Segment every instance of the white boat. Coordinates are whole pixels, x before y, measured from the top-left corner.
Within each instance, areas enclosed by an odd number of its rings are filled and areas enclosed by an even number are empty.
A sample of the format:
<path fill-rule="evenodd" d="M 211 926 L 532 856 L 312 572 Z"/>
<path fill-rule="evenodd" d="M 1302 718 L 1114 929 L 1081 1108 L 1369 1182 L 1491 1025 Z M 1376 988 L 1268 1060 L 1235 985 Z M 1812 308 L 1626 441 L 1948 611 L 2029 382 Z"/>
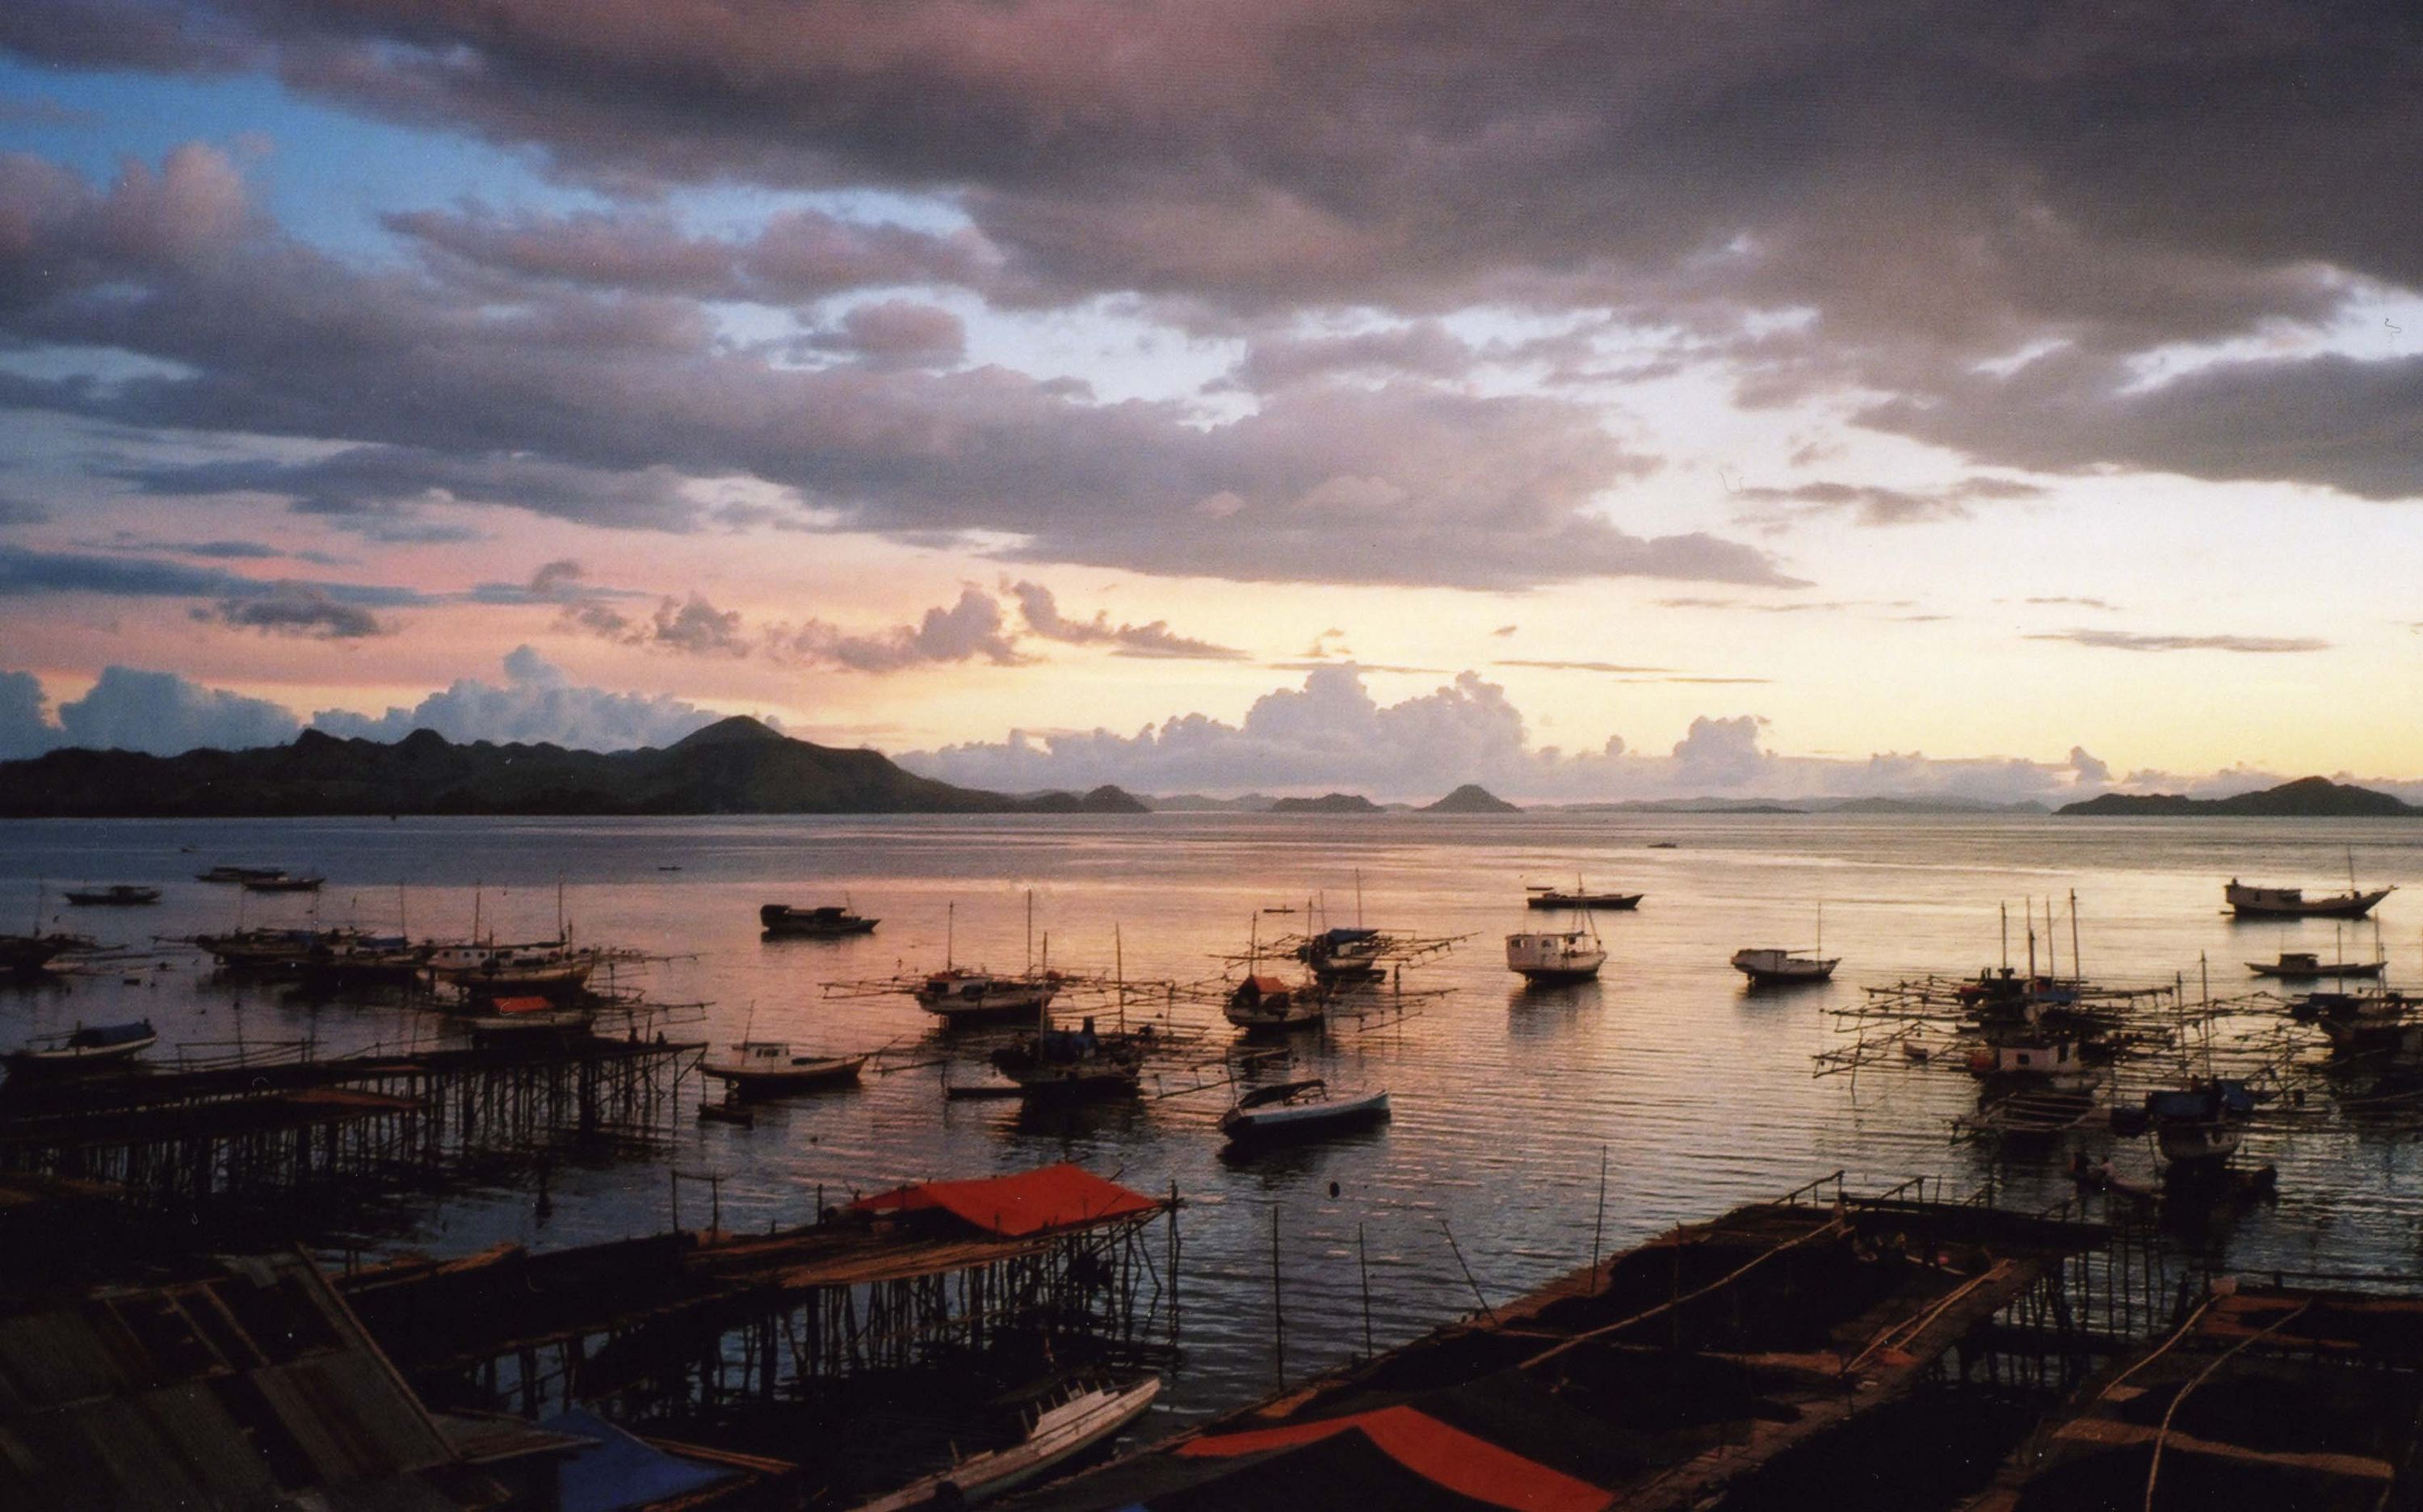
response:
<path fill-rule="evenodd" d="M 12 1072 L 23 1073 L 94 1070 L 119 1065 L 156 1042 L 157 1036 L 148 1018 L 120 1025 L 80 1027 L 68 1033 L 12 1051 L 6 1058 Z"/>
<path fill-rule="evenodd" d="M 1753 986 L 1780 985 L 1828 980 L 1839 963 L 1839 958 L 1824 958 L 1812 952 L 1772 947 L 1738 949 L 1730 960 L 1733 966 L 1747 976 Z"/>
<path fill-rule="evenodd" d="M 1386 1122 L 1391 1117 L 1388 1094 L 1385 1090 L 1354 1098 L 1332 1098 L 1323 1079 L 1308 1078 L 1246 1091 L 1220 1121 L 1221 1131 L 1232 1144 L 1275 1143 L 1293 1139 L 1316 1138 Z"/>
<path fill-rule="evenodd" d="M 1007 1447 L 969 1456 L 948 1469 L 920 1478 L 895 1490 L 858 1504 L 855 1512 L 902 1512 L 926 1505 L 969 1505 L 1015 1489 L 1122 1429 L 1145 1412 L 1160 1391 L 1160 1377 L 1149 1376 L 1134 1381 L 1119 1382 L 1079 1377 L 1062 1383 L 1050 1394 L 1029 1404 L 1022 1412 L 1022 1438 Z"/>
<path fill-rule="evenodd" d="M 1248 975 L 1223 1003 L 1223 1015 L 1229 1024 L 1247 1032 L 1278 1031 L 1319 1026 L 1324 1019 L 1323 1000 L 1320 989 L 1314 984 L 1291 985 L 1279 978 L 1263 975 Z"/>
<path fill-rule="evenodd" d="M 1534 983 L 1568 983 L 1595 979 L 1608 955 L 1594 932 L 1577 930 L 1561 931 L 1525 931 L 1506 935 L 1506 954 L 1508 968 Z"/>
<path fill-rule="evenodd" d="M 494 942 L 439 947 L 431 955 L 428 967 L 436 979 L 483 995 L 521 992 L 572 992 L 585 985 L 603 953 L 594 947 L 573 947 L 566 940 L 499 945 Z"/>
<path fill-rule="evenodd" d="M 733 1094 L 743 1097 L 774 1095 L 856 1083 L 868 1056 L 820 1057 L 793 1055 L 788 1042 L 745 1040 L 733 1045 L 736 1059 L 705 1062 L 701 1068 L 705 1075 L 722 1081 Z"/>
<path fill-rule="evenodd" d="M 990 1023 L 1037 1020 L 1060 991 L 1061 977 L 1050 971 L 1039 977 L 1000 977 L 981 970 L 952 967 L 929 974 L 911 994 L 921 1008 L 950 1024 Z"/>
<path fill-rule="evenodd" d="M 2394 890 L 2394 886 L 2369 891 L 2352 889 L 2348 893 L 2307 899 L 2302 888 L 2248 885 L 2232 879 L 2225 887 L 2225 899 L 2238 918 L 2361 918 Z"/>

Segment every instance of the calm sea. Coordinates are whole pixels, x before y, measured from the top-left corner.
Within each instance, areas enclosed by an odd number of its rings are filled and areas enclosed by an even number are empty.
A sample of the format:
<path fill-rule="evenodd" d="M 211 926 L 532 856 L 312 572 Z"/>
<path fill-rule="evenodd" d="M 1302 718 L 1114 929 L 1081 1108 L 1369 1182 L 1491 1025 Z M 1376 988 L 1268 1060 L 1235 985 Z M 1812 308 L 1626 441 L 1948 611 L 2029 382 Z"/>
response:
<path fill-rule="evenodd" d="M 2316 822 L 1607 816 L 1299 818 L 1165 815 L 1113 818 L 17 822 L 0 827 L 0 928 L 31 920 L 38 883 L 150 882 L 168 890 L 160 908 L 44 912 L 112 941 L 306 918 L 459 935 L 480 922 L 501 936 L 547 937 L 561 903 L 578 936 L 665 955 L 641 978 L 655 999 L 709 1003 L 693 1037 L 788 1039 L 803 1051 L 897 1050 L 951 1062 L 868 1079 L 861 1090 L 772 1106 L 751 1130 L 680 1121 L 663 1155 L 558 1170 L 546 1218 L 528 1189 L 476 1190 L 413 1208 L 384 1244 L 448 1254 L 508 1239 L 551 1248 L 665 1227 L 678 1170 L 719 1174 L 726 1226 L 803 1221 L 825 1195 L 1072 1160 L 1145 1190 L 1183 1196 L 1185 1366 L 1169 1395 L 1174 1420 L 1243 1401 L 1272 1380 L 1271 1213 L 1276 1209 L 1290 1375 L 1333 1362 L 1363 1345 L 1358 1246 L 1368 1256 L 1372 1330 L 1383 1346 L 1537 1283 L 1607 1249 L 1841 1169 L 1872 1188 L 1924 1174 L 2038 1206 L 2072 1194 L 2057 1157 L 2003 1158 L 1948 1135 L 1977 1093 L 1959 1070 L 1888 1057 L 1853 1076 L 1812 1074 L 1867 986 L 1997 963 L 2007 906 L 2014 961 L 2024 962 L 2023 899 L 2057 900 L 2052 944 L 2071 970 L 2070 893 L 2089 977 L 2245 992 L 2245 961 L 2339 946 L 2332 925 L 2237 926 L 2219 912 L 2224 880 L 2343 886 L 2351 860 L 2364 882 L 2423 882 L 2423 825 Z M 1470 939 L 1404 980 L 1443 992 L 1392 1025 L 1297 1040 L 1295 1073 L 1391 1093 L 1397 1114 L 1386 1129 L 1243 1165 L 1219 1158 L 1222 1090 L 1035 1118 L 1009 1103 L 945 1103 L 942 1083 L 982 1075 L 986 1036 L 942 1041 L 906 996 L 827 999 L 820 984 L 941 964 L 1024 965 L 1031 894 L 1035 954 L 1060 967 L 1189 982 L 1213 976 L 1249 939 L 1300 928 L 1308 901 L 1335 921 Z M 2280 1166 L 2279 1201 L 2223 1217 L 2180 1242 L 2244 1268 L 2382 1272 L 2415 1268 L 2423 1170 L 2410 1120 L 2348 1116 L 2310 1072 L 2311 1098 L 2250 1138 L 2249 1154 Z M 169 1042 L 315 1040 L 323 1051 L 439 1039 L 441 1021 L 403 1008 L 300 1004 L 277 989 L 212 984 L 191 956 L 172 969 L 0 993 L 0 1040 L 148 1014 Z M 1644 891 L 1639 912 L 1597 916 L 1611 960 L 1595 986 L 1527 992 L 1503 969 L 1502 935 L 1543 919 L 1522 907 L 1527 881 Z M 1829 986 L 1753 995 L 1726 963 L 1737 947 L 1813 945 L 1845 960 Z M 883 921 L 875 935 L 845 943 L 759 940 L 758 903 L 847 901 Z M 249 897 L 191 878 L 217 862 L 319 869 L 331 880 L 318 900 Z M 1232 1038 L 1210 1008 L 1180 1002 L 1175 1016 L 1208 1034 L 1163 1069 L 1162 1090 L 1227 1075 Z M 2393 981 L 2423 978 L 2423 886 L 2380 910 Z M 2122 1172 L 2150 1177 L 2148 1151 L 2105 1138 Z M 680 1183 L 685 1224 L 706 1217 L 705 1187 Z M 2369 925 L 2345 948 L 2370 957 Z"/>

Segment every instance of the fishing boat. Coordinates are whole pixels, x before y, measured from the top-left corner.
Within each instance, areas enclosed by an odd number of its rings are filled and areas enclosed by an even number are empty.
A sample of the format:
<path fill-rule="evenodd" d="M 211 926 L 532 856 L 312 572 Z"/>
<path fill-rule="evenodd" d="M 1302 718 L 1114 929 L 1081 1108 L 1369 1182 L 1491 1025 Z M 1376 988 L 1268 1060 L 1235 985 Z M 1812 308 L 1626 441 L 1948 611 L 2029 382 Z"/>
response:
<path fill-rule="evenodd" d="M 1571 930 L 1562 931 L 1521 931 L 1505 936 L 1507 966 L 1534 984 L 1571 983 L 1596 979 L 1608 954 L 1593 931 Z"/>
<path fill-rule="evenodd" d="M 732 1044 L 736 1058 L 702 1064 L 703 1074 L 725 1083 L 728 1092 L 736 1097 L 763 1097 L 857 1084 L 868 1056 L 817 1057 L 792 1054 L 790 1045 L 784 1042 L 746 1040 Z"/>
<path fill-rule="evenodd" d="M 2328 979 L 2373 979 L 2383 975 L 2385 963 L 2341 962 L 2322 963 L 2316 952 L 2283 952 L 2274 963 L 2247 962 L 2247 966 L 2256 976 L 2285 980 L 2307 980 Z"/>
<path fill-rule="evenodd" d="M 1575 889 L 1565 890 L 1550 885 L 1527 885 L 1527 906 L 1533 909 L 1584 909 L 1636 910 L 1645 894 L 1610 891 L 1592 891 L 1585 888 L 1577 877 Z"/>
<path fill-rule="evenodd" d="M 241 879 L 241 883 L 246 891 L 276 894 L 316 892 L 324 885 L 325 878 L 316 874 L 293 875 L 280 871 L 263 875 L 247 876 Z"/>
<path fill-rule="evenodd" d="M 590 1008 L 564 1005 L 543 995 L 503 996 L 483 1002 L 479 1011 L 455 1015 L 457 1023 L 482 1038 L 527 1034 L 562 1034 L 588 1029 L 595 1017 Z"/>
<path fill-rule="evenodd" d="M 1966 1065 L 1971 1074 L 1983 1079 L 2024 1078 L 2056 1084 L 2079 1081 L 2089 1074 L 2075 1040 L 2064 1038 L 2028 1038 L 1988 1042 L 1972 1046 Z"/>
<path fill-rule="evenodd" d="M 2423 1051 L 2423 1015 L 2415 1012 L 2419 1001 L 2397 991 L 2379 990 L 2368 993 L 2311 993 L 2289 1006 L 2290 1017 L 2316 1023 L 2338 1051 L 2383 1052 L 2403 1055 Z"/>
<path fill-rule="evenodd" d="M 215 883 L 239 883 L 275 879 L 285 875 L 282 868 L 245 867 L 222 864 L 196 874 L 196 881 Z"/>
<path fill-rule="evenodd" d="M 416 945 L 404 935 L 368 935 L 349 931 L 336 935 L 322 935 L 293 966 L 302 976 L 331 984 L 403 983 L 416 980 L 426 967 L 436 947 L 434 944 Z"/>
<path fill-rule="evenodd" d="M 122 1065 L 157 1042 L 157 1036 L 148 1018 L 117 1025 L 84 1027 L 9 1053 L 6 1059 L 12 1074 L 100 1070 Z"/>
<path fill-rule="evenodd" d="M 1057 973 L 1018 977 L 997 976 L 982 970 L 952 967 L 930 973 L 911 994 L 920 1007 L 952 1026 L 1030 1021 L 1047 1009 L 1059 991 L 1062 979 Z"/>
<path fill-rule="evenodd" d="M 2178 1164 L 2219 1163 L 2239 1151 L 2246 1124 L 2257 1105 L 2257 1096 L 2241 1080 L 2197 1080 L 2178 1089 L 2152 1090 L 2146 1094 L 2140 1118 L 2129 1122 L 2114 1117 L 2115 1132 L 2133 1132 L 2132 1122 L 2151 1131 L 2163 1159 Z"/>
<path fill-rule="evenodd" d="M 224 971 L 256 973 L 299 969 L 317 953 L 323 954 L 344 948 L 358 936 L 357 931 L 342 929 L 326 930 L 259 927 L 214 934 L 198 934 L 180 943 L 188 943 L 213 956 Z"/>
<path fill-rule="evenodd" d="M 1825 958 L 1813 952 L 1785 948 L 1743 948 L 1734 953 L 1730 963 L 1746 976 L 1752 986 L 1777 986 L 1817 982 L 1829 979 L 1839 963 L 1839 958 Z"/>
<path fill-rule="evenodd" d="M 122 883 L 104 886 L 65 890 L 63 896 L 69 904 L 80 906 L 138 906 L 157 903 L 162 896 L 161 888 Z"/>
<path fill-rule="evenodd" d="M 1249 975 L 1230 993 L 1223 1004 L 1223 1015 L 1229 1024 L 1248 1033 L 1280 1031 L 1319 1026 L 1325 1020 L 1323 997 L 1317 984 L 1291 984 L 1279 978 L 1264 975 Z"/>
<path fill-rule="evenodd" d="M 768 937 L 836 938 L 871 932 L 880 920 L 850 914 L 845 907 L 833 905 L 804 907 L 768 902 L 758 909 L 763 933 Z"/>
<path fill-rule="evenodd" d="M 1041 1395 L 1027 1399 L 1020 1408 L 1013 1443 L 960 1457 L 953 1465 L 857 1505 L 856 1512 L 905 1512 L 913 1507 L 966 1505 L 1006 1493 L 1111 1437 L 1147 1411 L 1162 1386 L 1158 1375 L 1127 1381 L 1082 1375 L 1064 1378 Z"/>
<path fill-rule="evenodd" d="M 1295 957 L 1311 970 L 1318 981 L 1325 982 L 1373 980 L 1385 975 L 1384 956 L 1389 945 L 1386 937 L 1377 929 L 1338 927 L 1306 937 L 1295 947 Z"/>
<path fill-rule="evenodd" d="M 0 978 L 29 978 L 43 972 L 59 957 L 79 951 L 97 948 L 97 942 L 90 937 L 62 932 L 26 934 L 0 934 Z"/>
<path fill-rule="evenodd" d="M 2395 889 L 2393 885 L 2368 891 L 2352 889 L 2346 893 L 2307 899 L 2302 888 L 2248 885 L 2233 878 L 2225 886 L 2225 899 L 2238 919 L 2328 918 L 2352 919 L 2364 917 Z"/>
<path fill-rule="evenodd" d="M 1387 1122 L 1391 1114 L 1386 1090 L 1353 1098 L 1335 1098 L 1322 1078 L 1306 1078 L 1245 1091 L 1220 1120 L 1220 1129 L 1232 1145 L 1266 1144 L 1318 1138 Z"/>
<path fill-rule="evenodd" d="M 1076 1100 L 1133 1094 L 1139 1088 L 1146 1045 L 1149 1042 L 1150 1028 L 1132 1034 L 1098 1032 L 1093 1017 L 1086 1017 L 1077 1030 L 1044 1027 L 992 1053 L 990 1063 L 1031 1100 Z"/>
<path fill-rule="evenodd" d="M 429 955 L 429 970 L 436 979 L 475 995 L 492 995 L 531 993 L 568 995 L 581 990 L 605 953 L 594 947 L 577 947 L 561 938 L 555 940 L 499 945 L 493 942 L 436 947 Z"/>

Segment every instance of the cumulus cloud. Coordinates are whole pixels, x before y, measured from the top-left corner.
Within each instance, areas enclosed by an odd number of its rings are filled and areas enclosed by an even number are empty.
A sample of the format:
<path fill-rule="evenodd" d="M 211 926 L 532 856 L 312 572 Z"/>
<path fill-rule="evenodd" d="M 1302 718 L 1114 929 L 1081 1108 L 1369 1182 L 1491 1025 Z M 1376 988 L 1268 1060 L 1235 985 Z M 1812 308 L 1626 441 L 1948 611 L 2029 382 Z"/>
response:
<path fill-rule="evenodd" d="M 1156 659 L 1193 660 L 1240 660 L 1246 652 L 1175 633 L 1163 619 L 1144 625 L 1110 625 L 1106 612 L 1098 612 L 1091 621 L 1071 620 L 1062 613 L 1052 592 L 1041 584 L 1021 580 L 1009 585 L 1008 591 L 1017 598 L 1026 629 L 1043 639 L 1074 645 L 1102 645 L 1116 647 L 1114 655 Z"/>
<path fill-rule="evenodd" d="M 93 687 L 82 698 L 60 704 L 57 712 L 65 745 L 174 755 L 198 748 L 236 750 L 286 743 L 300 728 L 293 713 L 274 702 L 202 686 L 178 674 L 113 665 L 105 668 Z"/>
<path fill-rule="evenodd" d="M 0 672 L 0 759 L 18 759 L 34 756 L 60 744 L 61 732 L 47 717 L 47 694 L 40 679 L 28 672 Z"/>
<path fill-rule="evenodd" d="M 1017 665 L 1025 661 L 1007 631 L 1001 605 L 990 596 L 970 586 L 954 605 L 927 610 L 919 623 L 872 633 L 851 633 L 814 618 L 797 627 L 776 627 L 765 641 L 772 654 L 790 660 L 867 673 L 892 673 L 926 665 L 981 660 L 996 665 Z"/>
<path fill-rule="evenodd" d="M 312 717 L 311 726 L 335 736 L 394 742 L 417 729 L 430 729 L 454 741 L 548 742 L 578 749 L 608 751 L 667 745 L 723 716 L 673 696 L 615 692 L 575 684 L 532 648 L 521 645 L 503 660 L 503 683 L 463 677 L 409 708 L 392 707 L 377 717 L 339 709 L 321 710 Z"/>

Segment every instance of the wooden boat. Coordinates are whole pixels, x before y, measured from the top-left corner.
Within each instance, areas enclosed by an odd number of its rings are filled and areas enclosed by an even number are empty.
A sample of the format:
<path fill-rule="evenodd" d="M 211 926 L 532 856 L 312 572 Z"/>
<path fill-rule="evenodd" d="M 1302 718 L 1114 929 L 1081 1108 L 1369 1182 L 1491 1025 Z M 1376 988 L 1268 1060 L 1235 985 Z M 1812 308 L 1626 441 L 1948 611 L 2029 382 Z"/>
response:
<path fill-rule="evenodd" d="M 2396 991 L 2376 991 L 2363 994 L 2314 993 L 2291 1005 L 2290 1016 L 2315 1022 L 2331 1041 L 2335 1050 L 2408 1055 L 2423 1052 L 2423 1014 L 2417 1014 L 2418 1000 Z"/>
<path fill-rule="evenodd" d="M 557 1034 L 588 1029 L 595 1014 L 590 1008 L 569 1006 L 542 995 L 522 995 L 483 999 L 477 1011 L 451 1014 L 456 1023 L 482 1037 L 515 1034 Z"/>
<path fill-rule="evenodd" d="M 2223 1162 L 2237 1153 L 2258 1097 L 2241 1080 L 2217 1079 L 2192 1082 L 2183 1087 L 2147 1092 L 2139 1109 L 2115 1109 L 2112 1121 L 2115 1134 L 2152 1133 L 2163 1158 L 2174 1163 Z"/>
<path fill-rule="evenodd" d="M 326 879 L 318 875 L 291 875 L 281 871 L 265 875 L 245 876 L 240 883 L 246 890 L 259 893 L 299 893 L 319 891 Z"/>
<path fill-rule="evenodd" d="M 1035 1021 L 1059 993 L 1062 978 L 1049 971 L 1038 977 L 1002 977 L 979 970 L 952 967 L 929 974 L 911 994 L 921 1008 L 952 1025 Z"/>
<path fill-rule="evenodd" d="M 0 978 L 29 978 L 45 971 L 56 958 L 78 951 L 97 948 L 97 942 L 90 937 L 62 932 L 29 934 L 0 934 Z"/>
<path fill-rule="evenodd" d="M 2349 962 L 2322 963 L 2316 952 L 2283 952 L 2275 963 L 2246 962 L 2249 970 L 2259 977 L 2287 980 L 2307 980 L 2328 979 L 2368 979 L 2381 977 L 2386 964 L 2382 962 Z"/>
<path fill-rule="evenodd" d="M 2302 888 L 2244 885 L 2233 877 L 2225 886 L 2225 899 L 2237 918 L 2324 918 L 2352 919 L 2364 917 L 2394 889 L 2394 885 L 2367 892 L 2352 888 L 2348 893 L 2307 899 Z"/>
<path fill-rule="evenodd" d="M 157 903 L 162 896 L 161 888 L 123 883 L 117 883 L 101 887 L 65 890 L 63 896 L 69 904 L 80 906 L 138 906 Z"/>
<path fill-rule="evenodd" d="M 1375 929 L 1336 927 L 1304 939 L 1296 947 L 1295 957 L 1311 970 L 1318 980 L 1324 982 L 1375 979 L 1386 973 L 1382 959 L 1388 943 L 1381 931 Z"/>
<path fill-rule="evenodd" d="M 1385 1122 L 1390 1118 L 1388 1095 L 1385 1090 L 1354 1098 L 1332 1097 L 1323 1079 L 1307 1078 L 1246 1091 L 1222 1118 L 1219 1128 L 1232 1145 L 1266 1144 L 1318 1138 Z"/>
<path fill-rule="evenodd" d="M 334 937 L 324 936 L 310 947 L 293 968 L 305 977 L 327 983 L 410 982 L 417 979 L 428 964 L 436 946 L 413 944 L 405 935 L 375 936 L 349 932 Z"/>
<path fill-rule="evenodd" d="M 1547 885 L 1527 886 L 1527 906 L 1533 909 L 1581 909 L 1631 910 L 1638 907 L 1645 894 L 1586 890 L 1577 878 L 1576 888 L 1569 891 Z"/>
<path fill-rule="evenodd" d="M 1596 979 L 1608 954 L 1593 931 L 1575 930 L 1562 931 L 1528 931 L 1511 933 L 1505 937 L 1507 966 L 1528 982 L 1542 984 L 1569 983 Z"/>
<path fill-rule="evenodd" d="M 1817 982 L 1829 979 L 1839 963 L 1839 958 L 1826 958 L 1808 952 L 1783 948 L 1743 948 L 1731 957 L 1731 964 L 1746 976 L 1752 986 L 1773 986 Z"/>
<path fill-rule="evenodd" d="M 871 932 L 880 920 L 857 915 L 839 906 L 829 905 L 807 907 L 772 903 L 759 906 L 762 931 L 768 937 L 836 938 Z"/>
<path fill-rule="evenodd" d="M 229 865 L 218 865 L 196 874 L 196 880 L 206 883 L 238 883 L 279 878 L 285 874 L 281 868 L 266 867 L 251 867 Z"/>
<path fill-rule="evenodd" d="M 84 1027 L 9 1053 L 7 1059 L 11 1074 L 99 1070 L 121 1065 L 157 1042 L 157 1036 L 148 1018 L 117 1025 Z"/>
<path fill-rule="evenodd" d="M 1086 1017 L 1078 1029 L 1042 1028 L 993 1052 L 989 1061 L 1030 1100 L 1076 1100 L 1133 1094 L 1139 1090 L 1145 1049 L 1150 1039 L 1150 1028 L 1131 1034 L 1098 1032 L 1093 1017 Z"/>
<path fill-rule="evenodd" d="M 704 1063 L 701 1069 L 705 1075 L 725 1083 L 729 1092 L 739 1097 L 765 1097 L 857 1084 L 868 1055 L 835 1057 L 794 1056 L 788 1042 L 745 1040 L 732 1045 L 737 1058 Z"/>
<path fill-rule="evenodd" d="M 1280 1031 L 1320 1026 L 1324 1020 L 1324 999 L 1316 984 L 1291 985 L 1277 977 L 1251 974 L 1242 980 L 1223 1004 L 1223 1015 L 1229 1024 L 1247 1032 Z"/>
<path fill-rule="evenodd" d="M 1017 1440 L 1005 1447 L 967 1456 L 949 1468 L 858 1504 L 855 1512 L 906 1512 L 910 1508 L 968 1505 L 1013 1490 L 1118 1432 L 1148 1409 L 1162 1386 L 1158 1375 L 1126 1381 L 1080 1375 L 1056 1383 L 1049 1392 L 1025 1403 L 1020 1410 Z"/>
<path fill-rule="evenodd" d="M 557 940 L 501 945 L 493 943 L 443 946 L 430 952 L 429 968 L 435 978 L 471 994 L 488 995 L 537 993 L 561 995 L 579 992 L 604 954 L 595 947 L 573 947 L 566 940 Z"/>
<path fill-rule="evenodd" d="M 267 972 L 301 969 L 314 955 L 342 950 L 360 937 L 357 931 L 343 929 L 317 930 L 260 927 L 216 934 L 198 934 L 186 942 L 213 956 L 222 968 L 230 972 Z"/>
<path fill-rule="evenodd" d="M 1988 1042 L 1972 1047 L 1966 1068 L 1981 1079 L 2010 1078 L 2040 1079 L 2054 1084 L 2082 1080 L 2090 1074 L 2080 1055 L 2077 1042 L 2069 1039 L 2028 1039 Z"/>

